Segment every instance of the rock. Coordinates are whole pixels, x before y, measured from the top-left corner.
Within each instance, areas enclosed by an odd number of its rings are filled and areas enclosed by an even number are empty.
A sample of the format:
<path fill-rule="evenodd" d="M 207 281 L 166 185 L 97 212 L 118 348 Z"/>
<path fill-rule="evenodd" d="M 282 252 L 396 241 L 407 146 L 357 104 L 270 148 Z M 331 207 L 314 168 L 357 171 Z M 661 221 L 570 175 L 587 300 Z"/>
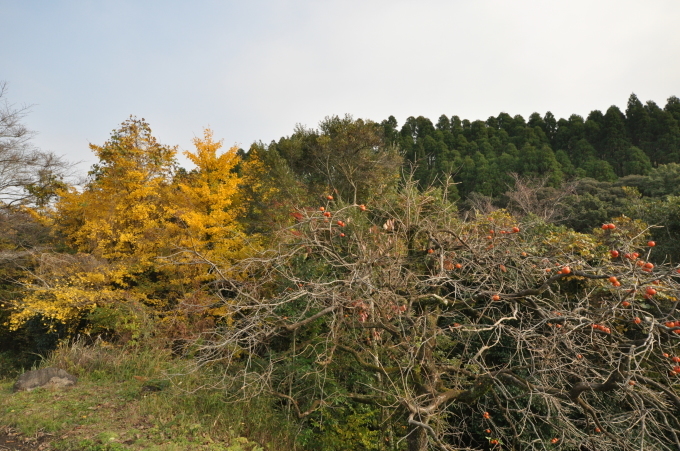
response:
<path fill-rule="evenodd" d="M 56 389 L 62 388 L 74 385 L 77 381 L 76 377 L 59 368 L 50 367 L 23 373 L 18 379 L 14 385 L 13 392 L 22 391 L 30 391 L 36 388 L 41 387 Z"/>

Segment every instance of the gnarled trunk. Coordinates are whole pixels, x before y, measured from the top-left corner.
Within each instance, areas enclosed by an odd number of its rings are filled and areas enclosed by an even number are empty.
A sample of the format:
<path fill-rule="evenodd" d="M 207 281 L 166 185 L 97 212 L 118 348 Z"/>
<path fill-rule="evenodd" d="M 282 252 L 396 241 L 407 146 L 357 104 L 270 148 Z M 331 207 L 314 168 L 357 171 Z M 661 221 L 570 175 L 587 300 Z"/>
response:
<path fill-rule="evenodd" d="M 407 442 L 408 444 L 408 451 L 426 451 L 428 442 L 427 431 L 423 428 L 419 426 L 412 425 L 409 433 Z"/>

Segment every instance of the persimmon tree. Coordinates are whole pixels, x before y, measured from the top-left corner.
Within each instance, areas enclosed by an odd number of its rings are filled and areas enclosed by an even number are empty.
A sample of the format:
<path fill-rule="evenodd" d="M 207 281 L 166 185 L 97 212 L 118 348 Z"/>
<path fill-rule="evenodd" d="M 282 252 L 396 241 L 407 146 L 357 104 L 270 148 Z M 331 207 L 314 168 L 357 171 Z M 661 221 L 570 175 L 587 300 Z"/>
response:
<path fill-rule="evenodd" d="M 228 268 L 215 265 L 214 271 L 225 275 L 215 291 L 231 319 L 192 344 L 198 365 L 221 365 L 227 392 L 235 398 L 270 393 L 302 420 L 319 426 L 344 405 L 368 406 L 377 413 L 368 429 L 382 430 L 370 449 L 446 450 L 475 449 L 680 449 L 680 315 L 678 311 L 678 269 L 674 266 L 649 264 L 645 224 L 625 218 L 585 235 L 527 216 L 520 222 L 502 210 L 462 220 L 446 197 L 446 189 L 420 192 L 411 181 L 395 197 L 367 206 L 332 201 L 300 210 L 300 222 L 280 232 L 278 247 Z"/>

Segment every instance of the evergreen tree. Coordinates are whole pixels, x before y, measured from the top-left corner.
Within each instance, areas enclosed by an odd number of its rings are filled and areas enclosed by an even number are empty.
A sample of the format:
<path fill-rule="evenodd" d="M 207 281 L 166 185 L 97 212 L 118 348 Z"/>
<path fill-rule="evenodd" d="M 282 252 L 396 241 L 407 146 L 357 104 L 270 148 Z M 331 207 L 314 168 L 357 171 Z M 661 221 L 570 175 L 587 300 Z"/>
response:
<path fill-rule="evenodd" d="M 547 174 L 550 174 L 550 184 L 553 185 L 559 184 L 563 178 L 563 173 L 552 149 L 547 145 L 540 147 L 535 147 L 527 143 L 520 151 L 519 164 L 519 171 L 520 175 L 532 177 L 540 177 Z"/>
<path fill-rule="evenodd" d="M 557 123 L 558 123 L 556 119 L 552 113 L 549 111 L 545 114 L 543 119 L 546 125 L 546 134 L 550 140 L 552 145 L 555 146 L 554 141 L 558 128 Z"/>
<path fill-rule="evenodd" d="M 601 158 L 609 162 L 619 176 L 624 175 L 623 164 L 627 151 L 631 144 L 627 137 L 625 125 L 625 117 L 618 107 L 612 105 L 607 111 L 604 117 L 604 125 L 602 129 Z"/>
<path fill-rule="evenodd" d="M 626 111 L 626 126 L 629 138 L 631 142 L 634 146 L 641 146 L 643 142 L 646 142 L 650 140 L 649 132 L 650 124 L 650 118 L 647 111 L 635 94 L 631 94 L 628 103 Z"/>
<path fill-rule="evenodd" d="M 680 162 L 680 129 L 679 122 L 670 111 L 660 109 L 654 102 L 649 101 L 644 107 L 650 119 L 649 124 L 649 132 L 645 135 L 645 140 L 641 145 L 654 165 L 676 162 Z"/>
<path fill-rule="evenodd" d="M 451 123 L 447 116 L 443 115 L 441 115 L 438 120 L 437 124 L 436 125 L 436 129 L 442 131 L 442 132 L 451 130 Z"/>
<path fill-rule="evenodd" d="M 381 122 L 381 126 L 383 127 L 383 131 L 386 142 L 393 144 L 398 144 L 398 139 L 399 133 L 397 129 L 398 123 L 395 117 L 391 115 L 388 119 Z"/>
<path fill-rule="evenodd" d="M 667 99 L 667 103 L 664 109 L 674 117 L 676 121 L 680 123 L 680 99 L 676 96 L 672 96 Z"/>
<path fill-rule="evenodd" d="M 645 175 L 651 171 L 652 167 L 650 160 L 642 150 L 634 146 L 629 148 L 624 152 L 622 154 L 622 175 L 638 174 Z"/>

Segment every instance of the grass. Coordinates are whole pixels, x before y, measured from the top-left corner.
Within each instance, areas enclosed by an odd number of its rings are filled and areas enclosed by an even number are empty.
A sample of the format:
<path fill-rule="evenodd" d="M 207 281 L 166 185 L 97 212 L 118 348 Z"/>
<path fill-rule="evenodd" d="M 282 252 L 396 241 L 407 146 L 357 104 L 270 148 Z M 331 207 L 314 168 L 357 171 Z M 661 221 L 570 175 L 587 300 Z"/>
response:
<path fill-rule="evenodd" d="M 172 358 L 168 351 L 156 349 L 130 349 L 108 346 L 101 341 L 89 347 L 78 341 L 70 346 L 62 346 L 43 362 L 41 366 L 57 366 L 79 377 L 78 384 L 73 388 L 56 391 L 37 389 L 30 392 L 12 393 L 13 379 L 0 380 L 0 424 L 10 426 L 29 437 L 49 436 L 51 448 L 59 451 L 178 450 L 240 451 L 296 449 L 294 429 L 283 416 L 271 409 L 268 399 L 256 399 L 249 403 L 225 403 L 223 394 L 219 390 L 200 389 L 205 383 L 206 373 L 190 373 L 170 378 L 166 374 L 182 374 L 182 361 Z"/>

